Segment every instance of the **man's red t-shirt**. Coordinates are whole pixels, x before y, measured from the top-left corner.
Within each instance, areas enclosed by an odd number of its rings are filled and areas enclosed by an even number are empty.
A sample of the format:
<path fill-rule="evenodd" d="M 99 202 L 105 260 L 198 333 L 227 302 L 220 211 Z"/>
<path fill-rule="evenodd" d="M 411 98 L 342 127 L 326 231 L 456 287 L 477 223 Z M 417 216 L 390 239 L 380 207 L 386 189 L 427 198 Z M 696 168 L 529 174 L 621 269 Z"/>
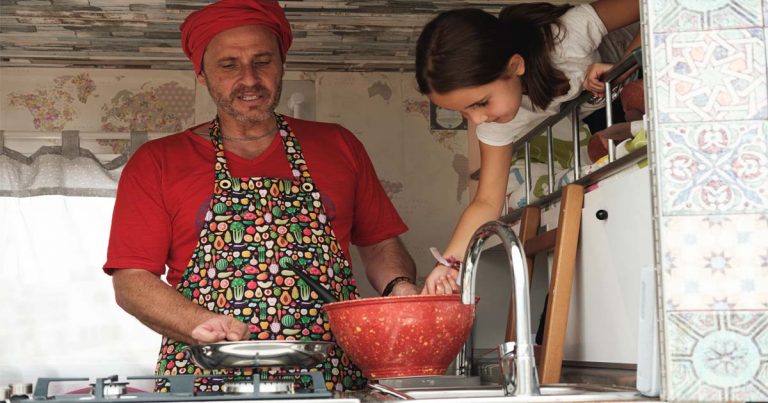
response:
<path fill-rule="evenodd" d="M 148 142 L 133 155 L 121 174 L 113 215 L 105 270 L 132 268 L 145 269 L 161 276 L 169 267 L 167 279 L 172 286 L 177 284 L 193 254 L 213 192 L 215 152 L 211 141 L 189 130 Z M 356 245 L 367 246 L 399 235 L 407 229 L 382 187 L 362 143 L 351 132 L 336 124 L 305 121 L 285 117 L 300 143 L 311 176 L 321 194 L 323 203 L 335 233 L 348 259 L 350 242 Z M 235 177 L 293 177 L 285 154 L 281 137 L 277 135 L 271 145 L 255 159 L 248 160 L 227 152 L 226 156 L 230 172 Z"/>

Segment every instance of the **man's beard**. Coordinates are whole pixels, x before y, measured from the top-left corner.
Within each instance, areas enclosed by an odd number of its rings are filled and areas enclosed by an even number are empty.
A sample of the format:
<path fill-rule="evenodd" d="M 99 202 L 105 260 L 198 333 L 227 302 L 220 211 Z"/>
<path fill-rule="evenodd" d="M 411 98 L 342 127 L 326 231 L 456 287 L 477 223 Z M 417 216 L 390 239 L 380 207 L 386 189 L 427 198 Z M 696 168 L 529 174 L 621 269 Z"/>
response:
<path fill-rule="evenodd" d="M 232 117 L 239 122 L 246 124 L 258 124 L 272 118 L 279 103 L 282 89 L 282 83 L 278 82 L 275 93 L 266 108 L 262 108 L 255 110 L 250 109 L 245 113 L 238 111 L 234 106 L 235 100 L 244 93 L 254 94 L 258 96 L 270 96 L 269 90 L 259 84 L 249 87 L 239 86 L 228 96 L 218 91 L 210 85 L 207 86 L 210 95 L 220 111 Z"/>

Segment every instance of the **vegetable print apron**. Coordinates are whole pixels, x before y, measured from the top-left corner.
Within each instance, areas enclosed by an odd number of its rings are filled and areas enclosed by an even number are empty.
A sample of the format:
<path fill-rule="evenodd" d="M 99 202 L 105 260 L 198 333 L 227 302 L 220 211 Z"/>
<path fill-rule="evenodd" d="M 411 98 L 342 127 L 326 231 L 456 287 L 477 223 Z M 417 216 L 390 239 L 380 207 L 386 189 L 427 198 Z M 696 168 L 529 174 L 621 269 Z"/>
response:
<path fill-rule="evenodd" d="M 250 178 L 232 178 L 229 172 L 217 117 L 211 124 L 210 133 L 216 152 L 214 192 L 196 248 L 177 288 L 189 300 L 214 312 L 232 316 L 248 324 L 253 340 L 301 340 L 334 341 L 333 335 L 321 312 L 322 305 L 317 294 L 295 274 L 295 270 L 303 270 L 326 287 L 340 300 L 359 298 L 348 260 L 336 238 L 306 164 L 298 140 L 281 115 L 276 115 L 280 135 L 294 178 L 288 179 L 258 177 Z M 156 370 L 158 375 L 195 374 L 222 374 L 238 379 L 249 378 L 256 370 L 250 368 L 209 371 L 195 366 L 183 350 L 184 344 L 164 336 Z M 327 360 L 312 370 L 323 370 L 327 389 L 355 389 L 365 385 L 366 380 L 339 347 L 333 347 Z M 197 391 L 218 391 L 225 380 L 218 378 L 201 378 L 196 384 Z M 264 380 L 269 380 L 297 370 L 261 370 L 259 376 Z M 158 388 L 163 389 L 165 384 L 159 381 Z"/>

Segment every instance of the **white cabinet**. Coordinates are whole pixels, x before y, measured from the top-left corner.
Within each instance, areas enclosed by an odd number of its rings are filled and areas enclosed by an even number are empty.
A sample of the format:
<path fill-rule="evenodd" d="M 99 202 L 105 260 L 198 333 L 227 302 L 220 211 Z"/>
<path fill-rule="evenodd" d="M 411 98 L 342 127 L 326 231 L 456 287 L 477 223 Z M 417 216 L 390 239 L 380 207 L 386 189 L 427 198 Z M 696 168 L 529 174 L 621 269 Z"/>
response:
<path fill-rule="evenodd" d="M 642 268 L 653 265 L 652 221 L 649 171 L 647 167 L 643 168 L 631 167 L 625 171 L 600 182 L 597 188 L 585 194 L 578 257 L 568 322 L 564 356 L 564 360 L 597 363 L 637 364 L 637 342 L 640 296 L 640 276 Z"/>

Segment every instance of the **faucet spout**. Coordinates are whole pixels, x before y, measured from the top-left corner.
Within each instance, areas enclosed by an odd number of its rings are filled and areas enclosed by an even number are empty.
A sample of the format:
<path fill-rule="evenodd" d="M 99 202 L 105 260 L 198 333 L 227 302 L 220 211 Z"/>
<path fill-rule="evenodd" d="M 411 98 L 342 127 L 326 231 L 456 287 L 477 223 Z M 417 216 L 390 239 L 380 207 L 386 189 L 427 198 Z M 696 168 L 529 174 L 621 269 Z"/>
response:
<path fill-rule="evenodd" d="M 470 241 L 460 274 L 461 284 L 461 299 L 463 304 L 474 304 L 477 269 L 484 243 L 494 235 L 500 238 L 507 255 L 511 272 L 513 294 L 515 310 L 515 322 L 516 344 L 515 351 L 508 353 L 514 354 L 515 371 L 512 379 L 505 379 L 505 388 L 515 396 L 531 396 L 540 395 L 540 390 L 531 337 L 530 314 L 530 306 L 528 270 L 523 249 L 518 238 L 513 231 L 511 223 L 495 220 L 482 225 L 473 235 Z M 461 374 L 469 375 L 472 361 L 472 345 L 468 342 L 464 346 L 457 358 L 456 368 Z"/>

